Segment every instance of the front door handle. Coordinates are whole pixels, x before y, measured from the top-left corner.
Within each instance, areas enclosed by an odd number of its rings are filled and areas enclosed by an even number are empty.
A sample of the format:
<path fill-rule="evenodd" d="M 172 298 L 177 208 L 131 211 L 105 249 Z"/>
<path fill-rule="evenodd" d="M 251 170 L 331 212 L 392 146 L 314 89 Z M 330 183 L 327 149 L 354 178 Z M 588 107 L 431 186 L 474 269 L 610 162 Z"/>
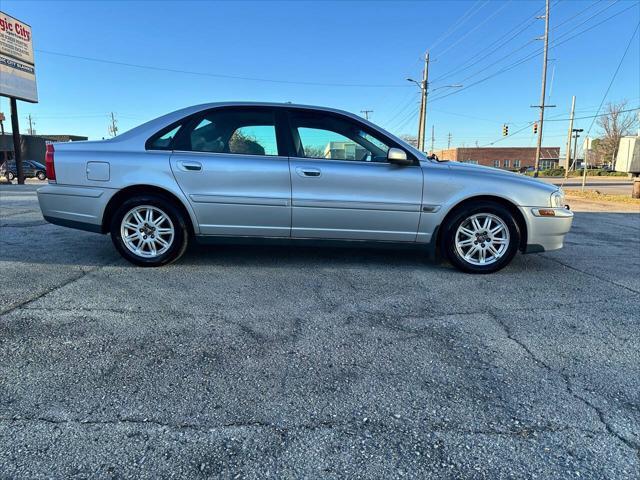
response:
<path fill-rule="evenodd" d="M 299 176 L 306 177 L 318 177 L 322 174 L 320 169 L 313 168 L 299 167 L 295 169 L 297 170 L 296 171 Z"/>
<path fill-rule="evenodd" d="M 180 168 L 185 171 L 201 171 L 202 169 L 202 165 L 200 162 L 190 161 L 181 161 L 177 163 L 179 167 Z"/>

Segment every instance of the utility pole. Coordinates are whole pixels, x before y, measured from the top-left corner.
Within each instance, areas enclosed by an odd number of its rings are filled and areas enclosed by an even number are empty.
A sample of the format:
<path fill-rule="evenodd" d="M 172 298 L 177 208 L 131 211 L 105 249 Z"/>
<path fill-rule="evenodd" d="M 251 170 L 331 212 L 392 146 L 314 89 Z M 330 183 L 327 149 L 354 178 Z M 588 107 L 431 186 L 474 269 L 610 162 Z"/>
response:
<path fill-rule="evenodd" d="M 429 60 L 430 56 L 428 50 L 425 55 L 425 65 L 423 71 L 422 81 L 419 82 L 411 78 L 405 79 L 415 84 L 420 88 L 421 98 L 418 131 L 418 139 L 417 148 L 424 153 L 426 123 L 427 117 L 427 103 L 429 88 L 429 84 L 428 80 L 429 76 Z M 451 85 L 446 85 L 436 88 L 435 90 L 442 88 L 462 88 L 464 85 L 456 84 Z"/>
<path fill-rule="evenodd" d="M 452 135 L 449 131 L 448 136 L 447 149 L 450 149 L 451 143 Z"/>
<path fill-rule="evenodd" d="M 544 114 L 546 95 L 547 60 L 548 52 L 549 17 L 550 13 L 550 0 L 546 0 L 545 15 L 544 17 L 545 21 L 544 48 L 543 58 L 542 81 L 540 108 L 540 118 L 536 152 L 534 177 L 538 177 L 543 132 Z"/>
<path fill-rule="evenodd" d="M 572 102 L 570 118 L 568 133 L 566 148 L 565 167 L 565 179 L 568 178 L 568 173 L 570 165 L 571 155 L 571 142 L 573 127 L 574 116 L 575 110 L 575 102 L 576 98 L 574 94 L 572 97 Z"/>
<path fill-rule="evenodd" d="M 575 169 L 577 161 L 577 141 L 579 137 L 579 133 L 583 131 L 583 129 L 571 129 L 574 134 L 574 142 L 573 161 L 572 168 Z"/>
<path fill-rule="evenodd" d="M 374 112 L 372 111 L 374 110 L 361 110 L 361 113 L 363 113 L 365 117 L 366 120 L 369 120 L 369 114 Z"/>
<path fill-rule="evenodd" d="M 424 151 L 425 139 L 426 117 L 428 86 L 429 65 L 430 57 L 428 50 L 425 55 L 425 65 L 423 71 L 423 77 L 420 83 L 421 95 L 421 101 L 419 122 L 418 131 L 418 148 L 420 151 Z"/>
<path fill-rule="evenodd" d="M 109 133 L 113 136 L 115 137 L 117 135 L 118 129 L 117 125 L 117 121 L 113 112 L 110 113 L 111 119 L 111 124 L 108 128 Z"/>
<path fill-rule="evenodd" d="M 432 153 L 433 155 L 434 147 L 435 138 L 434 127 L 436 126 L 432 125 L 431 143 L 431 148 L 430 153 Z"/>
<path fill-rule="evenodd" d="M 30 135 L 34 135 L 33 122 L 34 124 L 33 119 L 31 114 L 30 113 L 27 117 L 27 120 L 29 124 L 28 133 Z"/>

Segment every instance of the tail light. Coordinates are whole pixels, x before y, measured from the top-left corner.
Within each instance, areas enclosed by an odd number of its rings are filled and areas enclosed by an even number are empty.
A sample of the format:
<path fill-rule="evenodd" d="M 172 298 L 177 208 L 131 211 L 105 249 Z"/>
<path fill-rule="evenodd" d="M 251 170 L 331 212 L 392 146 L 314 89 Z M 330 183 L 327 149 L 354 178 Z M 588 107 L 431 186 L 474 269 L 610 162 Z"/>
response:
<path fill-rule="evenodd" d="M 57 180 L 56 179 L 54 160 L 54 145 L 50 144 L 46 146 L 45 164 L 46 168 L 46 174 L 48 179 L 53 181 Z"/>

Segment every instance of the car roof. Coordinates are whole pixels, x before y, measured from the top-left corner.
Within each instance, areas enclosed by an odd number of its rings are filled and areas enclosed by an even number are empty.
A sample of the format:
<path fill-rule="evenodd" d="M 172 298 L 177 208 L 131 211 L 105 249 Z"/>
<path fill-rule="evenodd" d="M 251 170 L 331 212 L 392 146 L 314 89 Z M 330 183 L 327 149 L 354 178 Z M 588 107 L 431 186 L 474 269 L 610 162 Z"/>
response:
<path fill-rule="evenodd" d="M 151 120 L 138 126 L 111 139 L 94 142 L 101 144 L 103 149 L 117 149 L 130 147 L 135 148 L 144 148 L 144 142 L 151 136 L 166 127 L 190 115 L 211 109 L 225 107 L 264 107 L 290 109 L 312 110 L 333 113 L 345 116 L 369 126 L 373 130 L 394 138 L 408 150 L 420 158 L 425 157 L 421 152 L 401 139 L 373 123 L 361 117 L 350 112 L 335 108 L 285 102 L 228 101 L 199 104 L 180 109 Z M 63 148 L 70 148 L 85 142 L 69 142 L 71 143 L 56 144 L 56 149 L 59 145 Z"/>

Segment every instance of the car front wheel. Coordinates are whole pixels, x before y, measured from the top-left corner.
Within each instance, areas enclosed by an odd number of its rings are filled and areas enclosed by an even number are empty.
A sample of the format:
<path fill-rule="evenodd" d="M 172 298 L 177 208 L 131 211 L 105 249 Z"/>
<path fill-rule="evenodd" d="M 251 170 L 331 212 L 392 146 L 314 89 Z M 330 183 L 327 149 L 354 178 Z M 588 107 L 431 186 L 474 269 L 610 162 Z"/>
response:
<path fill-rule="evenodd" d="M 122 203 L 113 216 L 111 224 L 111 238 L 116 248 L 125 259 L 137 265 L 147 267 L 156 267 L 171 263 L 179 259 L 186 250 L 188 242 L 188 228 L 183 214 L 172 202 L 160 196 L 150 195 L 142 195 L 130 199 Z"/>
<path fill-rule="evenodd" d="M 15 175 L 14 173 L 9 171 L 8 173 L 7 171 L 6 177 L 9 182 L 11 182 L 15 179 Z"/>
<path fill-rule="evenodd" d="M 455 213 L 445 226 L 443 248 L 452 264 L 460 270 L 470 273 L 491 273 L 499 270 L 509 264 L 515 255 L 520 243 L 520 232 L 516 221 L 510 211 L 498 203 L 488 202 L 481 202 L 466 207 Z"/>
<path fill-rule="evenodd" d="M 37 179 L 42 181 L 46 179 L 46 174 L 44 172 L 40 171 L 36 174 Z"/>

